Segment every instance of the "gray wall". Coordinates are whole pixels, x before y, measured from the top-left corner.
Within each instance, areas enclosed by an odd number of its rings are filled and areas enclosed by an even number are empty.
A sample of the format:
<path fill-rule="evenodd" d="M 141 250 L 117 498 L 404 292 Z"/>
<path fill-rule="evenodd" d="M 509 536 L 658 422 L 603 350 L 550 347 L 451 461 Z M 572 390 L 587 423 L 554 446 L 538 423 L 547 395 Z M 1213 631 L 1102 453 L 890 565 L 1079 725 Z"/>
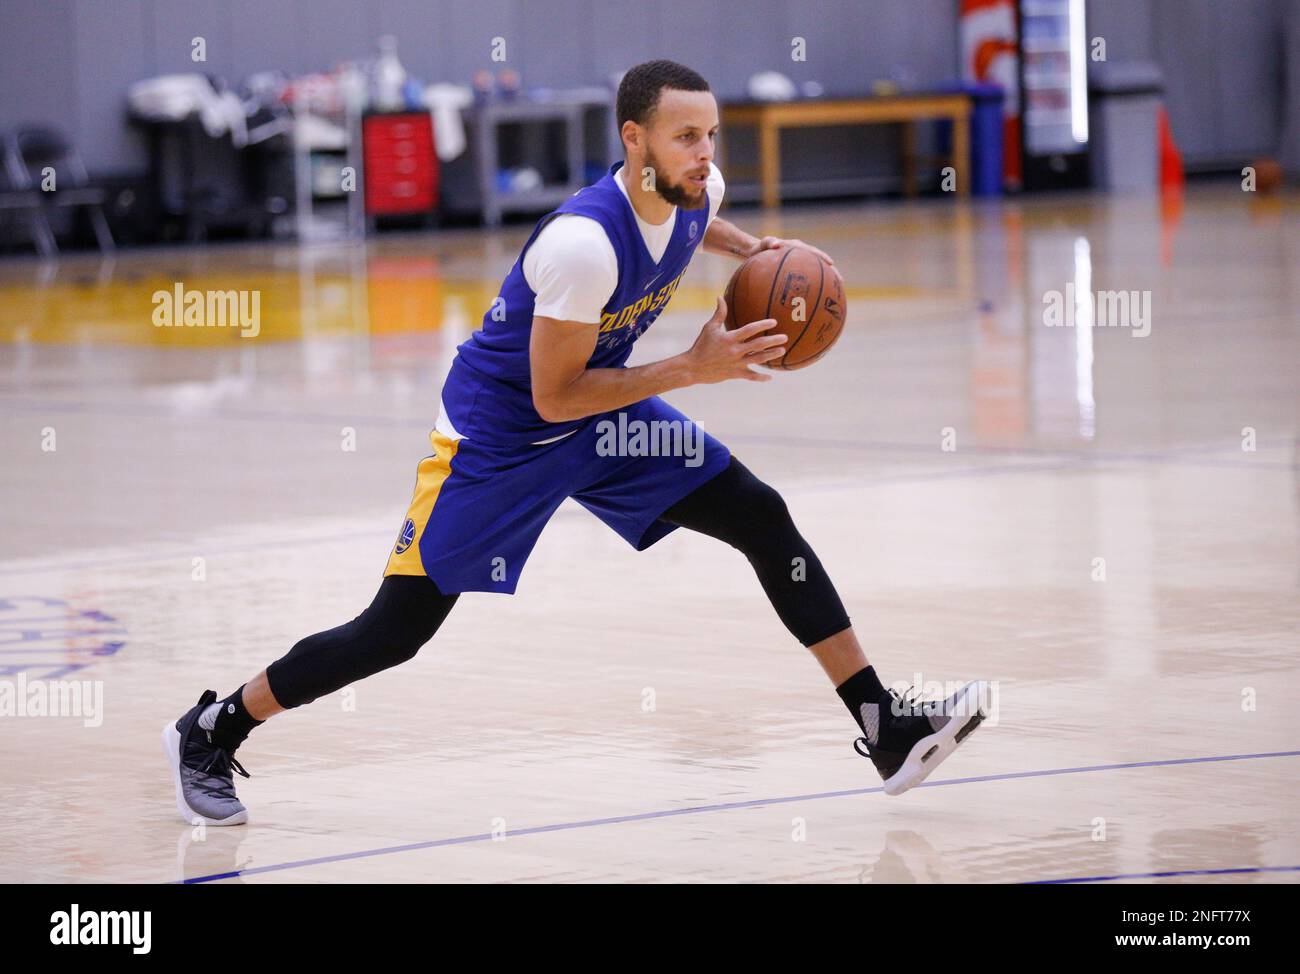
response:
<path fill-rule="evenodd" d="M 428 80 L 465 81 L 478 67 L 489 67 L 489 39 L 505 36 L 510 63 L 528 84 L 589 84 L 646 57 L 668 56 L 700 68 L 721 97 L 738 95 L 752 72 L 773 67 L 799 80 L 818 79 L 832 92 L 859 92 L 899 69 L 921 85 L 948 80 L 957 74 L 956 0 L 400 0 L 0 0 L 0 130 L 25 121 L 54 120 L 74 134 L 92 171 L 143 170 L 144 150 L 123 120 L 125 89 L 131 82 L 154 74 L 192 70 L 190 38 L 207 38 L 207 71 L 236 82 L 258 70 L 312 71 L 373 53 L 375 37 L 390 32 L 399 36 L 399 53 L 409 72 Z M 1300 0 L 1090 0 L 1090 33 L 1106 36 L 1110 60 L 1155 59 L 1169 80 L 1168 101 L 1176 137 L 1192 169 L 1277 150 L 1282 124 L 1284 14 Z M 799 154 L 849 164 L 844 152 L 864 152 L 888 173 L 893 142 L 888 130 L 826 134 L 824 143 L 805 140 L 791 151 L 790 169 L 797 174 Z M 808 62 L 790 61 L 790 37 L 807 38 Z"/>
<path fill-rule="evenodd" d="M 797 80 L 818 79 L 831 92 L 859 92 L 900 66 L 922 83 L 956 75 L 957 45 L 953 0 L 759 0 L 655 0 L 244 0 L 0 0 L 0 128 L 31 120 L 57 120 L 77 137 L 89 168 L 102 171 L 144 167 L 143 151 L 123 122 L 125 88 L 133 81 L 159 73 L 192 71 L 190 38 L 203 35 L 208 44 L 205 71 L 237 82 L 257 70 L 280 69 L 291 73 L 327 69 L 337 61 L 373 56 L 376 37 L 389 32 L 399 37 L 399 54 L 409 73 L 430 81 L 466 82 L 479 67 L 502 67 L 489 61 L 491 37 L 506 37 L 508 60 L 527 84 L 560 86 L 599 83 L 608 75 L 651 57 L 671 57 L 701 69 L 721 97 L 740 95 L 750 74 L 771 66 Z M 792 62 L 790 42 L 796 34 L 807 39 L 807 62 Z"/>
<path fill-rule="evenodd" d="M 1089 0 L 1089 34 L 1105 36 L 1109 61 L 1137 60 L 1155 61 L 1166 77 L 1166 101 L 1174 137 L 1190 170 L 1232 167 L 1259 155 L 1279 152 L 1285 114 L 1300 115 L 1300 103 L 1284 101 L 1288 11 L 1295 26 L 1292 30 L 1300 29 L 1300 0 Z M 1300 63 L 1292 63 L 1291 71 L 1300 71 Z M 1300 46 L 1300 39 L 1292 38 L 1292 47 Z"/>

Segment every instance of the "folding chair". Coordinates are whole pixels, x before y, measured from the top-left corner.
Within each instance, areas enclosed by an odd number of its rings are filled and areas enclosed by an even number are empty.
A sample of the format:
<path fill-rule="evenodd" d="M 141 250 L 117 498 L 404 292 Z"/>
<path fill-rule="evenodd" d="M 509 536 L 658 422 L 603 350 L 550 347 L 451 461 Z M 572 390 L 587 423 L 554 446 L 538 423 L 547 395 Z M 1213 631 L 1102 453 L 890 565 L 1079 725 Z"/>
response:
<path fill-rule="evenodd" d="M 107 195 L 103 189 L 91 186 L 85 166 L 75 148 L 56 130 L 41 126 L 27 126 L 17 130 L 5 140 L 5 167 L 10 181 L 16 189 L 34 192 L 47 206 L 86 207 L 100 250 L 105 253 L 114 250 L 115 245 L 103 208 Z M 53 171 L 54 183 L 53 191 L 42 190 L 48 169 Z M 56 252 L 53 234 L 45 221 L 45 231 Z"/>

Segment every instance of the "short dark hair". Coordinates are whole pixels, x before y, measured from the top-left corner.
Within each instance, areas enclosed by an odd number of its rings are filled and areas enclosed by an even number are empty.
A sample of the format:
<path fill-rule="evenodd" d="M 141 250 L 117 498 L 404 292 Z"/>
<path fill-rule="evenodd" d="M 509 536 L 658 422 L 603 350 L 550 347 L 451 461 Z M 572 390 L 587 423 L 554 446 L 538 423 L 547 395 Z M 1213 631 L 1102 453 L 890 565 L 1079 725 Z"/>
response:
<path fill-rule="evenodd" d="M 657 107 L 661 91 L 665 88 L 688 91 L 710 91 L 709 85 L 702 76 L 690 68 L 669 60 L 659 59 L 638 64 L 627 71 L 620 82 L 616 105 L 617 124 L 620 131 L 626 121 L 630 120 L 642 125 L 647 124 Z"/>

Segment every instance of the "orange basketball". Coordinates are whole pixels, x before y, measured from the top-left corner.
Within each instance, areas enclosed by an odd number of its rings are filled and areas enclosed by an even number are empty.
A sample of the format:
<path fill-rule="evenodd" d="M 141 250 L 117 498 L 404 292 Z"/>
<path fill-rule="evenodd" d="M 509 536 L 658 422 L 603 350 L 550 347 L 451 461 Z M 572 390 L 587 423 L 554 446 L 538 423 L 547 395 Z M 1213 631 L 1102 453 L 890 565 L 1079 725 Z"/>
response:
<path fill-rule="evenodd" d="M 840 336 L 846 317 L 846 306 L 841 281 L 827 263 L 810 251 L 802 248 L 767 249 L 746 260 L 733 275 L 723 296 L 727 307 L 726 327 L 731 330 L 757 320 L 772 318 L 778 323 L 766 334 L 781 332 L 788 336 L 784 357 L 760 364 L 767 368 L 793 370 L 811 365 L 825 354 Z"/>

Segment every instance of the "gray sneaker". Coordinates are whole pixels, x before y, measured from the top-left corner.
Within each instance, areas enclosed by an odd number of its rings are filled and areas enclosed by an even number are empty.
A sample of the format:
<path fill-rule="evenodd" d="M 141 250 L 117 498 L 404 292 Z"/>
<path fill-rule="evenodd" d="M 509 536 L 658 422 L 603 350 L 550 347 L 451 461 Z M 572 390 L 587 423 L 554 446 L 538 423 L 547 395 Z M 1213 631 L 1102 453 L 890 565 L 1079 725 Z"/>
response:
<path fill-rule="evenodd" d="M 199 716 L 218 698 L 214 690 L 206 690 L 194 706 L 174 724 L 164 725 L 162 737 L 164 751 L 172 770 L 178 811 L 187 824 L 203 823 L 214 826 L 243 825 L 248 819 L 246 807 L 236 798 L 232 769 L 245 777 L 251 777 L 228 751 L 213 743 L 211 733 L 199 725 Z"/>
<path fill-rule="evenodd" d="M 853 745 L 859 754 L 870 759 L 884 781 L 883 791 L 890 796 L 899 795 L 918 785 L 962 743 L 988 716 L 985 706 L 989 686 L 983 681 L 969 683 L 943 701 L 927 702 L 906 698 L 890 688 L 893 703 L 882 711 L 880 704 L 862 704 L 862 713 L 866 736 L 856 740 Z"/>

